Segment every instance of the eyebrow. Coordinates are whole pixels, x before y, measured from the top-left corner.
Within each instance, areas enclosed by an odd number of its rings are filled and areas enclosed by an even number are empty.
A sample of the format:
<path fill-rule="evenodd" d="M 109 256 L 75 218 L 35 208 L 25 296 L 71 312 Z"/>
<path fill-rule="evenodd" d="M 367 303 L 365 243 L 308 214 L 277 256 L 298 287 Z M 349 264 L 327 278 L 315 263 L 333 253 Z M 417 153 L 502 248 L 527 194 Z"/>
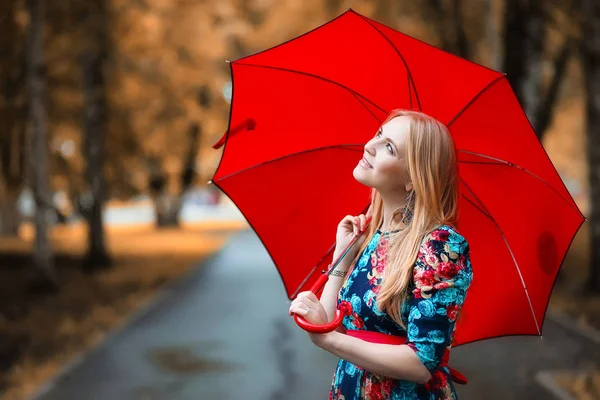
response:
<path fill-rule="evenodd" d="M 378 131 L 379 134 L 382 134 L 382 136 L 392 144 L 395 150 L 396 156 L 399 156 L 399 153 L 398 148 L 394 141 L 392 139 L 385 136 L 383 136 L 383 133 L 381 126 Z"/>

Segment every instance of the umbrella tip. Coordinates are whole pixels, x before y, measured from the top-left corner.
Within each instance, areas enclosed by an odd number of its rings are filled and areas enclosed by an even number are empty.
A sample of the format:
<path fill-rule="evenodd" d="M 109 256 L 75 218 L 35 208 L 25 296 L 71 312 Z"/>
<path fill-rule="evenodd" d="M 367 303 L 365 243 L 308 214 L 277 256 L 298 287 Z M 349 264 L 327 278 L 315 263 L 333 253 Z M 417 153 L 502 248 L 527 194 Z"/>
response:
<path fill-rule="evenodd" d="M 231 63 L 231 61 L 229 60 L 225 60 L 226 63 Z"/>
<path fill-rule="evenodd" d="M 208 185 L 209 183 L 209 185 L 213 183 L 212 179 L 211 181 L 210 179 L 207 183 Z"/>

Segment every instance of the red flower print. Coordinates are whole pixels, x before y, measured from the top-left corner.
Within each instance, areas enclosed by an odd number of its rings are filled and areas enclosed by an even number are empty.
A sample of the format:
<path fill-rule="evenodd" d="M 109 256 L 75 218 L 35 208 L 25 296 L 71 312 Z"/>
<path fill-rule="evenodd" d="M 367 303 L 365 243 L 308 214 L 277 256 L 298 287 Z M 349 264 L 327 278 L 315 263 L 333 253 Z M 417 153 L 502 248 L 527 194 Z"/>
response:
<path fill-rule="evenodd" d="M 452 286 L 451 285 L 449 282 L 448 282 L 439 282 L 435 284 L 434 287 L 437 290 L 445 289 Z"/>
<path fill-rule="evenodd" d="M 354 319 L 353 318 L 352 324 L 358 329 L 362 329 L 364 326 L 364 321 L 359 317 L 357 313 L 353 312 L 352 315 Z"/>
<path fill-rule="evenodd" d="M 346 316 L 352 314 L 352 306 L 350 302 L 348 301 L 341 301 L 338 307 L 339 310 Z"/>
<path fill-rule="evenodd" d="M 458 258 L 456 262 L 457 265 L 460 270 L 464 270 L 466 267 L 467 258 L 466 256 L 461 254 Z"/>
<path fill-rule="evenodd" d="M 443 242 L 447 241 L 449 236 L 449 232 L 445 230 L 441 229 L 438 229 L 431 233 L 431 235 L 434 240 L 443 241 Z"/>
<path fill-rule="evenodd" d="M 447 316 L 451 321 L 455 321 L 457 318 L 460 308 L 458 305 L 450 305 L 446 310 Z"/>
<path fill-rule="evenodd" d="M 384 396 L 385 394 L 385 398 L 389 398 L 390 395 L 392 390 L 392 380 L 388 378 L 385 378 L 381 383 L 381 391 Z"/>
<path fill-rule="evenodd" d="M 428 255 L 426 256 L 425 257 L 425 264 L 432 267 L 432 268 L 437 269 L 439 266 L 439 262 L 440 262 L 437 256 L 435 255 Z"/>
<path fill-rule="evenodd" d="M 434 245 L 432 241 L 428 241 L 424 243 L 421 248 L 421 253 L 425 256 L 431 255 L 435 256 L 436 254 L 436 250 Z"/>
<path fill-rule="evenodd" d="M 375 382 L 371 379 L 367 384 L 365 388 L 365 392 L 366 396 L 369 400 L 384 400 L 384 399 L 381 388 L 381 383 L 379 382 Z"/>
<path fill-rule="evenodd" d="M 451 279 L 455 277 L 459 271 L 459 267 L 455 264 L 452 262 L 441 262 L 438 267 L 437 270 L 437 274 L 441 277 L 447 279 Z"/>
<path fill-rule="evenodd" d="M 434 271 L 430 269 L 425 269 L 427 270 L 420 271 L 415 273 L 415 282 L 417 286 L 433 286 L 435 282 L 435 273 Z"/>

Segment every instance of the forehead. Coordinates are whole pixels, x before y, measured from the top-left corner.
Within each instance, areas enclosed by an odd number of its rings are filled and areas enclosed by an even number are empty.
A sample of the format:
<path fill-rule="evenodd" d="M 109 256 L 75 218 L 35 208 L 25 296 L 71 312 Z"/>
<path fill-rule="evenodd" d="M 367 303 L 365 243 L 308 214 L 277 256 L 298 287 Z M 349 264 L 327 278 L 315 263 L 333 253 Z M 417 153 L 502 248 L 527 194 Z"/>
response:
<path fill-rule="evenodd" d="M 382 126 L 383 135 L 389 138 L 395 142 L 395 143 L 400 144 L 404 142 L 410 130 L 410 118 L 405 116 L 401 116 L 392 119 Z"/>

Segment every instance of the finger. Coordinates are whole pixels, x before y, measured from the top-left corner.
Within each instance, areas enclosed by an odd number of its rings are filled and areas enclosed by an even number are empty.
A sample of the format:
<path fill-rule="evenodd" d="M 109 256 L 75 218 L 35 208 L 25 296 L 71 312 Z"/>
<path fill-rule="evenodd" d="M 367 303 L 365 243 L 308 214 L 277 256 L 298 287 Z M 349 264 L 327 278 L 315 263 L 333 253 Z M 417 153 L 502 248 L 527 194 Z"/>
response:
<path fill-rule="evenodd" d="M 307 307 L 314 307 L 319 301 L 316 297 L 312 292 L 308 292 L 303 295 L 303 296 L 296 299 L 293 304 L 300 305 L 304 305 Z"/>
<path fill-rule="evenodd" d="M 359 217 L 360 221 L 360 230 L 361 232 L 365 230 L 366 224 L 366 219 L 365 215 L 361 214 Z"/>
<path fill-rule="evenodd" d="M 302 298 L 306 298 L 314 302 L 318 302 L 319 301 L 316 295 L 311 291 L 306 291 L 302 292 L 298 295 L 302 294 Z"/>
<path fill-rule="evenodd" d="M 303 304 L 298 304 L 300 305 L 297 305 L 290 307 L 290 313 L 297 314 L 297 315 L 306 316 L 310 311 L 310 310 L 307 306 Z"/>

